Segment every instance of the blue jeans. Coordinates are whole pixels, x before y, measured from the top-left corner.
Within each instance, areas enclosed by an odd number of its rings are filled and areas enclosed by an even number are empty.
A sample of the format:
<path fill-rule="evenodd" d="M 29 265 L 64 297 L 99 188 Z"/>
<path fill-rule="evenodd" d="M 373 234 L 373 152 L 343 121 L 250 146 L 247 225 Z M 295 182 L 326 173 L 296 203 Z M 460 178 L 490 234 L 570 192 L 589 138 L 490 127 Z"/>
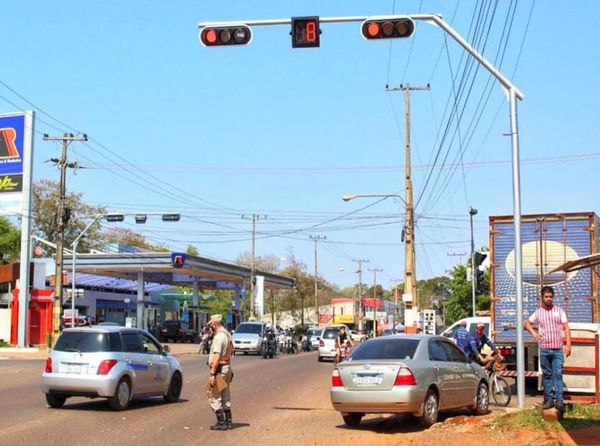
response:
<path fill-rule="evenodd" d="M 543 375 L 544 397 L 545 401 L 550 401 L 555 400 L 559 404 L 563 404 L 563 382 L 562 377 L 564 358 L 563 349 L 550 349 L 542 348 L 540 359 Z"/>

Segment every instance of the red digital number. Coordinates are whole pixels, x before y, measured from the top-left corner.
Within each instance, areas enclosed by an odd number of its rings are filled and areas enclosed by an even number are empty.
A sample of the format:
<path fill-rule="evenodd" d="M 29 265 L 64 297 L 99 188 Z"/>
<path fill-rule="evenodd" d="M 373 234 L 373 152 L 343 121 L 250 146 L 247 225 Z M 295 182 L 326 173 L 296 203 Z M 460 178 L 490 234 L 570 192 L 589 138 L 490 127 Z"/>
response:
<path fill-rule="evenodd" d="M 311 43 L 316 41 L 317 35 L 316 23 L 314 21 L 310 21 L 306 23 L 306 41 Z"/>

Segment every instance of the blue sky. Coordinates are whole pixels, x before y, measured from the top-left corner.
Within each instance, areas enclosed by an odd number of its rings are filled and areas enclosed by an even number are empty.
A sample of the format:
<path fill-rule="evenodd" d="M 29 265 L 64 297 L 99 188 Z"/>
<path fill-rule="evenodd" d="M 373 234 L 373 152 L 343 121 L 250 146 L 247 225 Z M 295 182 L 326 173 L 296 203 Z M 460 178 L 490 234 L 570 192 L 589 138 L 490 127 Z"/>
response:
<path fill-rule="evenodd" d="M 355 258 L 369 259 L 363 282 L 373 281 L 367 268 L 383 268 L 377 279 L 387 289 L 395 279 L 403 280 L 404 250 L 400 238 L 404 208 L 399 199 L 341 201 L 343 194 L 404 193 L 404 98 L 400 92 L 385 92 L 385 86 L 431 84 L 431 90 L 412 93 L 412 158 L 417 220 L 417 278 L 441 275 L 462 259 L 454 254 L 469 252 L 469 205 L 480 210 L 474 221 L 476 247 L 488 245 L 487 217 L 513 213 L 508 107 L 502 88 L 475 64 L 465 67 L 465 52 L 435 27 L 420 22 L 412 39 L 366 42 L 360 35 L 360 23 L 322 24 L 320 49 L 291 49 L 288 26 L 255 27 L 249 46 L 230 48 L 206 48 L 199 44 L 197 23 L 208 21 L 278 19 L 311 15 L 329 17 L 391 14 L 440 13 L 457 31 L 480 49 L 526 95 L 519 108 L 523 213 L 599 211 L 597 171 L 600 164 L 598 58 L 600 6 L 596 1 L 561 2 L 385 1 L 141 1 L 5 1 L 0 37 L 4 53 L 0 82 L 0 111 L 37 110 L 33 179 L 58 179 L 58 169 L 46 161 L 59 155 L 59 145 L 42 141 L 41 133 L 85 132 L 93 139 L 87 144 L 72 144 L 68 155 L 84 167 L 68 176 L 67 189 L 82 193 L 87 201 L 120 212 L 179 211 L 185 216 L 175 225 L 150 220 L 146 226 L 124 225 L 178 251 L 193 243 L 202 255 L 228 261 L 251 248 L 251 223 L 241 215 L 267 215 L 258 222 L 257 254 L 285 257 L 290 249 L 313 270 L 313 244 L 308 235 L 327 236 L 319 245 L 319 270 L 327 279 L 343 287 L 357 281 Z M 432 161 L 439 150 L 438 160 L 432 171 Z"/>

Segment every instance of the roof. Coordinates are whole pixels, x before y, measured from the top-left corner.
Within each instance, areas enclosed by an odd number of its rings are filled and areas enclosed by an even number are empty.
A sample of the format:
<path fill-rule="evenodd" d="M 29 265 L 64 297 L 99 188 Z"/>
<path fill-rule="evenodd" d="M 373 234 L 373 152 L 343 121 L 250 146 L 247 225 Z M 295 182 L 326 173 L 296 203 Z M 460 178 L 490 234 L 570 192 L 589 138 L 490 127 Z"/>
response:
<path fill-rule="evenodd" d="M 75 275 L 75 285 L 79 288 L 98 288 L 104 290 L 108 290 L 129 291 L 133 293 L 137 292 L 137 280 L 133 280 L 111 277 L 102 276 L 94 274 L 90 274 L 77 272 Z M 172 287 L 169 285 L 159 284 L 150 282 L 146 282 L 143 289 L 147 292 L 163 291 Z"/>
<path fill-rule="evenodd" d="M 156 252 L 152 253 L 76 254 L 76 271 L 134 281 L 138 280 L 138 273 L 143 273 L 143 281 L 153 283 L 186 286 L 191 285 L 194 280 L 220 280 L 243 285 L 248 284 L 251 276 L 251 269 L 246 267 L 197 256 L 185 255 L 185 260 L 180 267 L 174 267 L 171 252 Z M 264 288 L 293 288 L 295 280 L 282 275 L 263 272 L 256 270 L 254 276 L 264 276 Z M 64 255 L 64 269 L 72 270 L 72 255 Z"/>

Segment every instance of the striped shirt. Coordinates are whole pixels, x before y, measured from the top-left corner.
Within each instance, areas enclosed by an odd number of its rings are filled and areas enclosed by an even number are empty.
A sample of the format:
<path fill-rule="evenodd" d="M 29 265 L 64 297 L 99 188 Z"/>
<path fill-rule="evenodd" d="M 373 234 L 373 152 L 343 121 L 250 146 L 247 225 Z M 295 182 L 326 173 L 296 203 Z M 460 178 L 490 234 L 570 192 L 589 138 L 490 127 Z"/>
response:
<path fill-rule="evenodd" d="M 529 318 L 530 323 L 538 325 L 538 331 L 542 338 L 540 345 L 541 348 L 556 349 L 562 348 L 564 334 L 562 324 L 567 322 L 567 318 L 565 313 L 561 307 L 554 306 L 549 310 L 542 307 L 538 308 Z"/>

